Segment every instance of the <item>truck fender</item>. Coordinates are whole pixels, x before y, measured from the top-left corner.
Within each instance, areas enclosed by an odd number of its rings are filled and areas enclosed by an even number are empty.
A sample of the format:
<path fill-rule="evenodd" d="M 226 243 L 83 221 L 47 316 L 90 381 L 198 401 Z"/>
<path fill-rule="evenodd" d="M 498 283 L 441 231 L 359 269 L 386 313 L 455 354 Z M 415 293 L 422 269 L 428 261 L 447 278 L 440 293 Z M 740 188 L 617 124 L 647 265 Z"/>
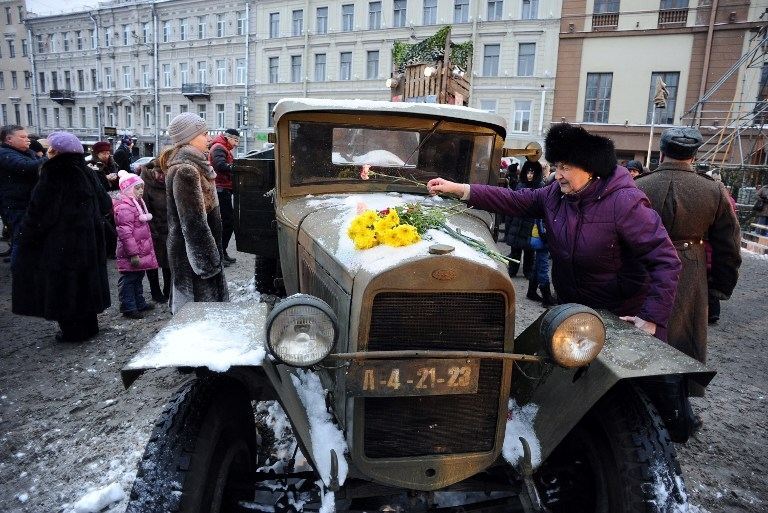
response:
<path fill-rule="evenodd" d="M 595 360 L 586 367 L 569 369 L 552 364 L 521 363 L 513 373 L 511 397 L 520 407 L 531 403 L 537 408 L 533 423 L 534 430 L 541 448 L 541 462 L 547 457 L 595 404 L 603 396 L 620 381 L 645 377 L 669 375 L 684 375 L 706 387 L 716 373 L 704 365 L 667 344 L 622 321 L 615 315 L 606 311 L 599 311 L 606 327 L 606 344 Z M 543 314 L 516 338 L 514 348 L 516 353 L 545 355 L 546 350 L 539 330 Z"/>

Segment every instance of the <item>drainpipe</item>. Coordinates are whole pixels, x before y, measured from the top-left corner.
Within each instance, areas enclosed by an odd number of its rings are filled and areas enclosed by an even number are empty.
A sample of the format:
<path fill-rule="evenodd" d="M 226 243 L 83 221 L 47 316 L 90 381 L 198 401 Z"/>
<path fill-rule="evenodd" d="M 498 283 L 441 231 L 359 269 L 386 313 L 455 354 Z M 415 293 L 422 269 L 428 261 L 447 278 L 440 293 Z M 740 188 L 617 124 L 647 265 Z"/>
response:
<path fill-rule="evenodd" d="M 303 31 L 304 33 L 304 48 L 302 60 L 303 60 L 302 69 L 304 76 L 302 80 L 303 86 L 303 97 L 307 97 L 308 93 L 308 82 L 307 78 L 309 70 L 308 63 L 309 33 L 309 25 L 307 24 Z M 307 16 L 307 21 L 309 18 L 309 7 L 310 3 L 309 0 L 305 0 L 305 6 L 304 11 Z"/>
<path fill-rule="evenodd" d="M 38 92 L 37 85 L 37 79 L 36 62 L 34 57 L 35 51 L 35 42 L 32 37 L 31 29 L 27 28 L 28 38 L 29 44 L 28 48 L 29 52 L 29 58 L 31 63 L 32 75 L 31 79 L 33 92 L 33 107 L 35 118 L 34 123 L 38 134 L 42 135 L 42 128 L 40 124 Z"/>
<path fill-rule="evenodd" d="M 155 120 L 155 155 L 160 155 L 160 113 L 159 109 L 160 105 L 159 88 L 158 40 L 157 24 L 157 15 L 155 3 L 153 1 L 152 8 L 153 36 L 153 44 L 154 88 Z"/>
<path fill-rule="evenodd" d="M 719 0 L 713 0 L 712 2 L 707 35 L 703 67 L 698 98 L 702 98 L 705 92 L 707 81 L 707 77 L 709 69 L 713 36 L 714 25 L 716 18 L 718 8 Z M 696 126 L 700 125 L 700 120 L 703 108 L 703 104 L 699 104 L 694 119 L 694 123 Z"/>
<path fill-rule="evenodd" d="M 542 84 L 540 107 L 539 126 L 539 130 L 538 130 L 540 137 L 543 133 L 544 115 L 546 97 L 546 90 L 544 84 Z"/>
<path fill-rule="evenodd" d="M 472 38 L 471 38 L 473 50 L 472 54 L 473 54 L 470 62 L 473 67 L 475 62 L 474 56 L 477 46 L 478 20 L 478 13 L 480 2 L 474 2 L 475 6 L 475 10 L 473 18 L 472 31 Z M 470 73 L 469 98 L 468 105 L 470 105 L 474 97 L 475 71 L 467 69 L 467 73 Z"/>
<path fill-rule="evenodd" d="M 244 129 L 244 139 L 243 148 L 244 154 L 248 154 L 248 144 L 250 117 L 250 110 L 248 92 L 249 94 L 249 88 L 248 84 L 250 71 L 249 70 L 250 25 L 250 1 L 245 1 L 245 8 L 245 73 L 244 96 L 244 103 L 241 107 L 243 114 L 248 113 L 248 123 L 243 123 Z"/>
<path fill-rule="evenodd" d="M 96 76 L 97 84 L 95 85 L 97 89 L 100 81 L 100 71 L 101 61 L 99 57 L 100 53 L 99 38 L 99 29 L 97 21 L 92 12 L 89 12 L 89 16 L 93 23 L 96 42 L 96 56 L 97 54 Z M 104 123 L 102 118 L 103 114 L 101 107 L 97 101 L 98 118 L 96 121 L 98 132 L 98 140 L 103 140 L 103 127 Z"/>

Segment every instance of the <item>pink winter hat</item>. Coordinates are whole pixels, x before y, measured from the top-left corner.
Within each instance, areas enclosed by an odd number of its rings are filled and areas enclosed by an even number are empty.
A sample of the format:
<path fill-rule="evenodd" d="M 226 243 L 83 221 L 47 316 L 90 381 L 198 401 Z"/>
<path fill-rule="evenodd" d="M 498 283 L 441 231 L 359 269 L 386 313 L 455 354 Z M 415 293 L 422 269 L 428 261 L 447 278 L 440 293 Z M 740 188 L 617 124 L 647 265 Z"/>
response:
<path fill-rule="evenodd" d="M 144 184 L 143 180 L 136 174 L 130 173 L 124 170 L 120 170 L 118 173 L 119 181 L 119 187 L 122 193 L 136 185 L 140 184 Z"/>

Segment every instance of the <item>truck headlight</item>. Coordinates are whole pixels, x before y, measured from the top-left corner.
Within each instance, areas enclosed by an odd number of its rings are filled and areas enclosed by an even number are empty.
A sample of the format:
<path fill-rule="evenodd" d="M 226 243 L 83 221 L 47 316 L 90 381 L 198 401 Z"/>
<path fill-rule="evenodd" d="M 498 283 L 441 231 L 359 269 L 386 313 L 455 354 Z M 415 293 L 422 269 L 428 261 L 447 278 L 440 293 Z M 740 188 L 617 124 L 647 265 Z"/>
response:
<path fill-rule="evenodd" d="M 568 368 L 584 367 L 595 359 L 605 344 L 606 332 L 604 323 L 599 314 L 589 307 L 577 304 L 564 304 L 551 309 L 547 312 L 542 320 L 540 331 L 547 347 L 548 353 L 558 365 Z"/>
<path fill-rule="evenodd" d="M 278 303 L 267 318 L 266 329 L 267 346 L 272 355 L 280 361 L 288 365 L 300 367 L 309 367 L 319 362 L 331 353 L 337 340 L 337 320 L 335 314 L 329 305 L 316 297 L 305 294 L 295 294 Z"/>

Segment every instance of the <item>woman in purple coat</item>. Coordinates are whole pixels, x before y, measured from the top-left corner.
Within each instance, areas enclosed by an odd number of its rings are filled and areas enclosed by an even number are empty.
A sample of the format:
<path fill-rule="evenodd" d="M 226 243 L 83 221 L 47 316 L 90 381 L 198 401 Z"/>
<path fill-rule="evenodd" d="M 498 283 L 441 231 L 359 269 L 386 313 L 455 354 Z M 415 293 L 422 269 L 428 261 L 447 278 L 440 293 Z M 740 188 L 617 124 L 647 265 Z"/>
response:
<path fill-rule="evenodd" d="M 666 340 L 667 324 L 674 300 L 681 264 L 658 214 L 651 208 L 647 198 L 636 186 L 627 170 L 617 165 L 613 143 L 609 139 L 590 134 L 582 128 L 563 123 L 553 126 L 548 132 L 545 143 L 545 157 L 556 169 L 555 182 L 543 188 L 514 191 L 494 186 L 459 184 L 439 178 L 431 180 L 428 185 L 431 194 L 452 194 L 468 202 L 470 206 L 507 215 L 542 219 L 547 231 L 547 241 L 553 261 L 552 281 L 560 300 L 609 310 L 661 340 Z"/>

